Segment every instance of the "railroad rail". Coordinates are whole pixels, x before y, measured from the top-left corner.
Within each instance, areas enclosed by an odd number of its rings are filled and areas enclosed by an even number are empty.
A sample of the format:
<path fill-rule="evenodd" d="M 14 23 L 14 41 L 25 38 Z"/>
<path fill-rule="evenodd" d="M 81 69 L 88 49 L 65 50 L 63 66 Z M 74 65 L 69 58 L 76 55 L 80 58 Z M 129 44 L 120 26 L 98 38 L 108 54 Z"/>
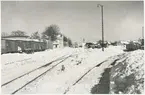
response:
<path fill-rule="evenodd" d="M 79 77 L 81 78 L 79 78 L 75 81 L 74 82 L 71 86 L 66 89 L 63 94 L 67 94 L 67 91 L 68 93 L 72 86 L 73 87 L 74 86 L 79 82 L 89 73 L 93 70 L 100 66 L 109 60 L 105 60 L 100 63 L 94 66 L 88 70 L 81 76 Z M 111 66 L 115 65 L 115 64 L 119 59 L 123 59 L 124 62 L 127 58 L 124 59 L 123 57 L 125 56 L 119 57 L 118 55 L 118 57 L 114 59 L 112 63 L 110 61 L 110 65 L 108 65 L 108 68 L 111 64 Z"/>
<path fill-rule="evenodd" d="M 72 85 L 72 86 L 68 87 L 64 92 L 63 94 L 67 94 L 67 93 L 71 88 L 73 86 L 77 84 L 78 82 L 82 80 L 82 78 L 83 78 L 90 72 L 95 68 L 100 66 L 102 64 L 108 60 L 106 60 L 94 66 L 83 74 L 82 76 L 75 81 Z"/>
<path fill-rule="evenodd" d="M 31 83 L 37 79 L 44 75 L 49 71 L 53 69 L 55 67 L 60 64 L 67 59 L 72 56 L 74 55 L 71 54 L 67 56 L 65 55 L 63 56 L 58 58 L 58 59 L 52 61 L 39 67 L 28 72 L 13 79 L 1 85 L 2 89 L 3 90 L 7 90 L 8 92 L 9 93 L 14 94 L 21 90 L 23 88 Z M 51 66 L 51 67 L 49 66 L 53 63 L 57 63 L 56 64 Z M 8 89 L 10 88 L 8 87 L 14 87 L 12 88 Z M 15 87 L 12 86 L 16 85 L 15 86 Z"/>

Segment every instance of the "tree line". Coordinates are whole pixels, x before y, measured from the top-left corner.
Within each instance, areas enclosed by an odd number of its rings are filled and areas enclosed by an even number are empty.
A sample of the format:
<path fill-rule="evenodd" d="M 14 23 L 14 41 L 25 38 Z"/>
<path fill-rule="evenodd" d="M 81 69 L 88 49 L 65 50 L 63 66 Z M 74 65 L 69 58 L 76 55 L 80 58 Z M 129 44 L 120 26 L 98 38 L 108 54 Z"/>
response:
<path fill-rule="evenodd" d="M 37 32 L 32 33 L 30 37 L 32 39 L 40 39 L 38 40 L 42 39 L 51 40 L 53 42 L 57 40 L 57 36 L 60 35 L 64 36 L 63 37 L 64 44 L 66 44 L 67 42 L 68 46 L 72 47 L 70 46 L 72 46 L 72 42 L 70 38 L 66 37 L 65 35 L 60 32 L 60 29 L 57 25 L 53 24 L 47 27 L 46 28 L 41 34 L 37 31 Z M 8 36 L 27 36 L 26 32 L 24 31 L 18 30 L 16 31 L 12 31 L 10 35 L 4 32 L 1 33 L 2 38 L 3 37 Z"/>

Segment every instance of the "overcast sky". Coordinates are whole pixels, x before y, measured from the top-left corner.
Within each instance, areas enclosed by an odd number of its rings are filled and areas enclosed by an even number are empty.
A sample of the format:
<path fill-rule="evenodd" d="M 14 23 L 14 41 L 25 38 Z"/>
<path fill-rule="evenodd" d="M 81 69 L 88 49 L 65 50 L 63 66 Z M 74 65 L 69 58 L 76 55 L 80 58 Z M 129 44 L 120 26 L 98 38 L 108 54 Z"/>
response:
<path fill-rule="evenodd" d="M 72 1 L 74 2 L 68 2 L 64 1 L 64 2 L 37 1 L 36 2 L 24 1 L 16 2 L 12 1 L 8 2 L 2 2 L 1 5 L 1 22 L 2 20 L 1 27 L 2 31 L 0 32 L 5 32 L 9 33 L 12 31 L 16 30 L 20 30 L 24 31 L 29 35 L 34 32 L 39 31 L 41 34 L 45 29 L 46 27 L 52 24 L 57 24 L 60 28 L 60 32 L 71 38 L 74 42 L 75 41 L 81 42 L 84 37 L 86 41 L 96 41 L 100 39 L 101 39 L 101 13 L 100 8 L 97 7 L 97 4 L 103 4 L 104 6 L 104 24 L 105 40 L 113 41 L 116 40 L 132 40 L 136 39 L 141 38 L 142 31 L 142 27 L 144 23 L 143 14 L 143 2 L 141 1 L 106 1 L 100 2 L 96 1 L 90 2 L 89 1 L 83 2 L 82 1 L 78 2 Z"/>

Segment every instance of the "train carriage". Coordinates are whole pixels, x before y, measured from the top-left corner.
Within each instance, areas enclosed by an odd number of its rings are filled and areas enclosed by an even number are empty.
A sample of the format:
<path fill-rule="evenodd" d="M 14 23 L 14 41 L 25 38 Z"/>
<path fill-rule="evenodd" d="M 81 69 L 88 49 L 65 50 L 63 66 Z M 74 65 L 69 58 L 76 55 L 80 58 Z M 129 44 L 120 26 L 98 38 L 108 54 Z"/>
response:
<path fill-rule="evenodd" d="M 21 37 L 8 37 L 6 38 L 2 38 L 1 40 L 2 44 L 1 48 L 2 47 L 1 49 L 2 53 L 1 51 L 2 55 L 4 53 L 10 53 L 19 52 L 19 49 L 17 48 L 21 48 L 21 52 L 24 52 L 29 53 L 39 51 L 45 50 L 49 47 L 47 47 L 47 43 L 45 41 L 41 41 L 36 39 L 25 38 Z"/>
<path fill-rule="evenodd" d="M 1 43 L 1 52 L 2 54 L 7 52 L 6 49 L 6 40 L 3 40 L 2 38 Z"/>
<path fill-rule="evenodd" d="M 18 49 L 16 45 L 16 42 L 15 42 L 11 40 L 6 40 L 6 48 L 9 53 L 12 53 L 17 51 Z"/>
<path fill-rule="evenodd" d="M 17 49 L 16 42 L 15 42 L 11 40 L 6 40 L 2 39 L 2 44 L 1 42 L 2 47 L 1 50 L 2 48 L 2 53 L 12 53 L 17 51 Z"/>

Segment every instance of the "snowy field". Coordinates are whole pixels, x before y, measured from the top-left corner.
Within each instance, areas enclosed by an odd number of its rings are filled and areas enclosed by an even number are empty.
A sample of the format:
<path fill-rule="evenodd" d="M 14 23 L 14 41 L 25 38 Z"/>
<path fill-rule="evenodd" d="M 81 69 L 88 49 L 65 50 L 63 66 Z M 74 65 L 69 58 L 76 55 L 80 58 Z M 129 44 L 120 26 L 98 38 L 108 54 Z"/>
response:
<path fill-rule="evenodd" d="M 133 53 L 125 53 L 123 52 L 123 48 L 119 46 L 111 46 L 107 48 L 106 48 L 104 52 L 103 53 L 101 49 L 92 49 L 72 48 L 68 48 L 58 49 L 48 50 L 41 52 L 37 52 L 33 54 L 5 54 L 1 55 L 2 63 L 1 61 L 2 67 L 2 84 L 4 84 L 24 74 L 25 74 L 27 75 L 25 76 L 20 78 L 7 85 L 2 86 L 2 92 L 5 93 L 9 94 L 14 92 L 20 94 L 51 94 L 49 93 L 58 94 L 86 94 L 95 93 L 97 92 L 92 92 L 93 87 L 100 82 L 102 75 L 102 74 L 106 69 L 107 68 L 113 68 L 112 63 L 117 59 L 123 60 L 125 57 L 129 58 L 133 58 L 127 54 L 132 54 Z M 38 75 L 44 72 L 49 69 L 52 69 L 32 82 L 27 85 L 26 85 L 25 84 L 32 80 L 33 79 Z M 26 73 L 35 69 L 35 72 L 34 72 L 27 74 Z M 36 69 L 37 67 L 38 68 L 42 66 L 43 68 L 39 69 Z M 113 72 L 111 76 L 115 74 Z M 52 63 L 51 62 L 53 63 L 48 65 L 48 63 Z M 135 53 L 133 54 L 138 54 L 139 53 Z M 120 56 L 118 55 L 123 55 L 124 56 Z M 22 87 L 24 84 L 25 86 L 23 87 Z M 138 57 L 137 55 L 135 56 Z"/>

